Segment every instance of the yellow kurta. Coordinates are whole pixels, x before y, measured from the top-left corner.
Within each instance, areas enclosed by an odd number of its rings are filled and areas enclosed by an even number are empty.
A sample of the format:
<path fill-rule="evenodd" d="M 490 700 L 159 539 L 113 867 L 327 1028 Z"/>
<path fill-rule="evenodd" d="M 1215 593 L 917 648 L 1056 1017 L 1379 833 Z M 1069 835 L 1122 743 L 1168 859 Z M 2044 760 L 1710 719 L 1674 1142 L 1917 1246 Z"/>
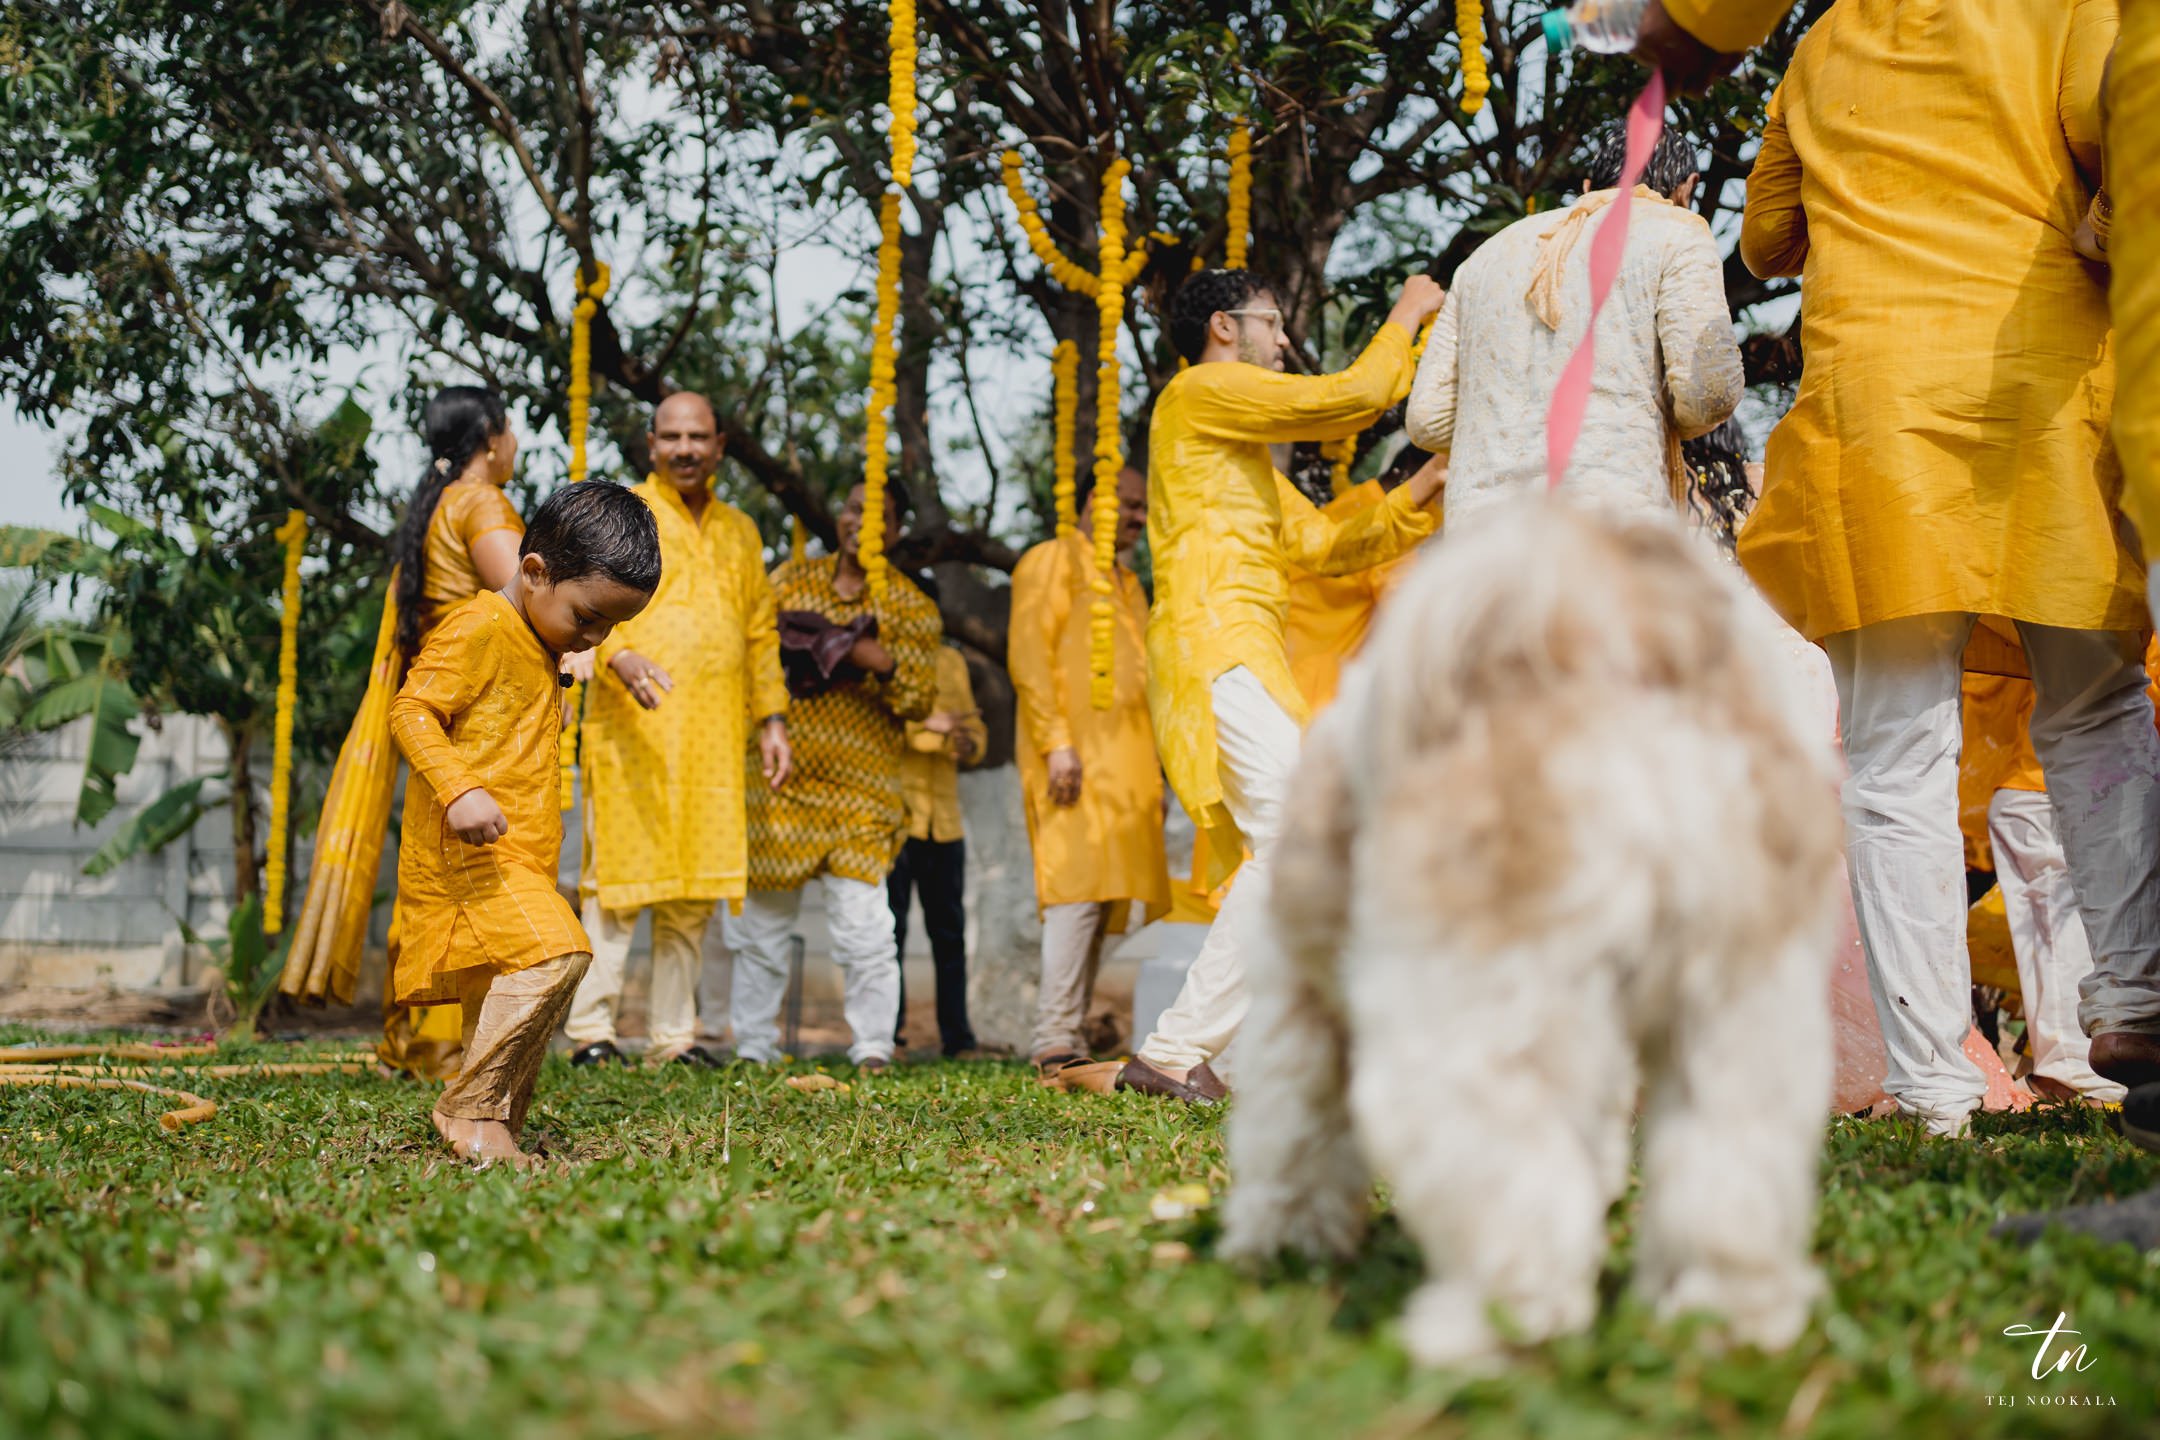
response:
<path fill-rule="evenodd" d="M 555 885 L 562 830 L 559 781 L 560 695 L 556 663 L 509 600 L 489 591 L 443 618 L 416 657 L 390 710 L 391 731 L 414 774 L 407 791 L 399 870 L 400 931 L 391 958 L 398 1002 L 417 1005 L 458 998 L 458 973 L 481 967 L 499 975 L 591 948 L 577 917 Z M 467 792 L 484 787 L 509 822 L 507 833 L 490 846 L 467 845 L 446 827 L 445 807 Z"/>
<path fill-rule="evenodd" d="M 879 618 L 878 637 L 896 664 L 885 679 L 859 679 L 790 706 L 790 733 L 794 770 L 786 786 L 776 794 L 760 783 L 749 788 L 750 889 L 789 890 L 827 873 L 882 886 L 899 851 L 907 818 L 899 774 L 905 721 L 929 715 L 936 695 L 936 658 L 944 628 L 937 609 L 923 592 L 899 573 L 890 574 L 886 598 L 875 607 L 867 589 L 853 600 L 843 600 L 834 588 L 836 555 L 783 563 L 771 576 L 778 609 L 814 611 L 839 624 L 874 611 Z"/>
<path fill-rule="evenodd" d="M 1739 53 L 1759 45 L 1773 32 L 1792 6 L 1795 0 L 1663 0 L 1668 17 L 1691 35 L 1719 52 Z"/>
<path fill-rule="evenodd" d="M 1210 690 L 1215 678 L 1242 665 L 1300 723 L 1309 713 L 1290 673 L 1284 637 L 1290 566 L 1336 576 L 1390 560 L 1434 531 L 1434 518 L 1412 504 L 1407 486 L 1374 508 L 1338 521 L 1326 517 L 1273 468 L 1269 444 L 1354 436 L 1408 390 L 1411 338 L 1399 325 L 1386 323 L 1353 366 L 1332 376 L 1296 377 L 1237 362 L 1196 364 L 1172 378 L 1158 398 L 1151 424 L 1148 531 L 1157 593 L 1146 636 L 1151 721 L 1167 778 L 1197 825 L 1211 832 L 1210 854 L 1219 874 L 1242 853 L 1243 839 L 1222 800 Z"/>
<path fill-rule="evenodd" d="M 1112 706 L 1096 710 L 1091 697 L 1092 543 L 1079 531 L 1031 547 L 1013 571 L 1007 660 L 1017 699 L 1018 756 L 1039 906 L 1140 900 L 1152 920 L 1169 909 L 1169 879 L 1164 848 L 1162 779 L 1148 707 L 1145 653 L 1147 601 L 1136 575 L 1121 565 L 1116 578 Z M 1047 756 L 1055 749 L 1074 748 L 1082 765 L 1081 798 L 1071 806 L 1055 805 L 1049 795 Z"/>
<path fill-rule="evenodd" d="M 756 526 L 743 512 L 714 497 L 695 521 L 673 485 L 650 478 L 634 488 L 656 515 L 663 563 L 660 585 L 644 612 L 616 628 L 601 648 L 583 733 L 586 785 L 592 808 L 592 865 L 600 904 L 622 912 L 676 900 L 740 899 L 747 891 L 746 784 L 760 769 L 754 760 L 746 767 L 751 722 L 787 712 L 788 700 L 781 672 L 773 595 Z M 655 710 L 643 709 L 606 665 L 627 649 L 666 670 L 674 685 Z"/>
<path fill-rule="evenodd" d="M 1341 576 L 1321 575 L 1293 566 L 1285 625 L 1286 646 L 1294 681 L 1310 710 L 1316 714 L 1335 699 L 1343 666 L 1363 647 L 1383 600 L 1415 561 L 1414 552 L 1372 568 Z M 1378 506 L 1387 494 L 1376 479 L 1354 485 L 1321 509 L 1329 517 L 1339 519 Z"/>
<path fill-rule="evenodd" d="M 901 780 L 907 808 L 906 832 L 909 838 L 949 842 L 964 839 L 964 826 L 957 781 L 959 762 L 952 748 L 953 736 L 930 731 L 920 721 L 910 720 L 905 725 L 905 743 L 901 760 Z M 939 647 L 936 659 L 936 698 L 932 710 L 961 716 L 956 733 L 964 733 L 974 740 L 973 754 L 979 756 L 987 743 L 987 729 L 978 712 L 965 659 L 958 650 L 948 645 Z"/>
<path fill-rule="evenodd" d="M 2099 174 L 2097 83 L 2115 27 L 2115 0 L 1842 0 L 1804 38 L 1770 107 L 1760 153 L 1749 181 L 1741 253 L 1758 276 L 1801 274 L 1804 371 L 1795 405 L 1768 441 L 1764 492 L 1738 542 L 1743 564 L 1784 616 L 1809 639 L 1924 612 L 1975 612 L 2063 627 L 2121 629 L 2142 624 L 2141 573 L 2114 520 L 2120 477 L 2107 435 L 2115 384 L 2103 281 L 2070 248 Z"/>
<path fill-rule="evenodd" d="M 2147 561 L 2160 559 L 2160 405 L 2154 398 L 2160 395 L 2160 5 L 2150 0 L 2125 0 L 2120 38 L 2111 71 L 2107 142 L 2107 183 L 2115 212 L 2110 243 L 2112 302 L 2118 338 L 2121 393 L 2128 398 L 2116 413 L 2114 431 L 2126 477 L 2122 507 L 2141 532 Z"/>

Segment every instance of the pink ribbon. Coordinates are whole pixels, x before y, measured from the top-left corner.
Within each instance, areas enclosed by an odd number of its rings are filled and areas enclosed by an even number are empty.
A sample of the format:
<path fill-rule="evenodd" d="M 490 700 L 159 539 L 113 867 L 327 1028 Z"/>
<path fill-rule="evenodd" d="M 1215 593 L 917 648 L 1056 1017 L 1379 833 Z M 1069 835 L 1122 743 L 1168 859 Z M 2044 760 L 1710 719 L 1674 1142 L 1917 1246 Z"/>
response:
<path fill-rule="evenodd" d="M 1559 487 L 1582 429 L 1592 386 L 1596 321 L 1617 278 L 1622 260 L 1634 192 L 1662 133 L 1666 92 L 1662 72 L 1655 72 L 1628 112 L 1625 157 L 1617 195 L 1593 235 L 1590 256 L 1591 306 L 1589 326 L 1562 373 L 1548 411 L 1548 485 L 1551 490 Z"/>

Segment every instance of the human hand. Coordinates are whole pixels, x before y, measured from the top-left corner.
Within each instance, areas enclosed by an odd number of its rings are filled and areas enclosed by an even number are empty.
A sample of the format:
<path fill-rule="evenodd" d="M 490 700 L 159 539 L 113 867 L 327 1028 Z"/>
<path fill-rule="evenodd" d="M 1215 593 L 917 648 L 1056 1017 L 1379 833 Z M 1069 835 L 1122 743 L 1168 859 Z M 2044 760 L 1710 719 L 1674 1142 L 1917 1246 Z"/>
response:
<path fill-rule="evenodd" d="M 595 674 L 595 650 L 589 649 L 564 654 L 559 661 L 558 672 L 571 676 L 573 680 L 581 684 L 589 682 Z"/>
<path fill-rule="evenodd" d="M 1671 20 L 1661 0 L 1651 0 L 1638 32 L 1633 54 L 1640 62 L 1663 73 L 1669 94 L 1699 94 L 1712 81 L 1736 68 L 1743 55 L 1715 51 Z"/>
<path fill-rule="evenodd" d="M 950 712 L 938 711 L 933 713 L 921 722 L 922 728 L 931 733 L 949 737 L 956 732 L 958 725 L 958 717 Z"/>
<path fill-rule="evenodd" d="M 1388 318 L 1390 322 L 1403 326 L 1414 338 L 1422 331 L 1425 324 L 1439 313 L 1445 298 L 1445 289 L 1429 275 L 1413 275 L 1406 281 Z"/>
<path fill-rule="evenodd" d="M 963 765 L 971 762 L 978 750 L 978 743 L 973 733 L 963 728 L 955 728 L 948 736 L 948 747 L 955 759 Z"/>
<path fill-rule="evenodd" d="M 1448 474 L 1448 457 L 1444 455 L 1432 455 L 1405 481 L 1415 504 L 1422 508 L 1432 503 L 1444 490 Z"/>
<path fill-rule="evenodd" d="M 505 814 L 484 788 L 476 788 L 458 796 L 445 810 L 445 825 L 465 843 L 485 847 L 508 834 L 509 828 Z"/>
<path fill-rule="evenodd" d="M 778 792 L 792 773 L 792 752 L 784 720 L 775 716 L 766 720 L 760 732 L 759 743 L 762 774 L 770 790 Z"/>
<path fill-rule="evenodd" d="M 1081 795 L 1083 772 L 1081 760 L 1074 748 L 1067 746 L 1053 750 L 1047 755 L 1050 797 L 1054 804 L 1062 807 L 1076 804 Z"/>
<path fill-rule="evenodd" d="M 892 674 L 897 664 L 887 649 L 874 637 L 866 635 L 857 639 L 849 652 L 849 661 L 872 675 L 882 677 Z"/>
<path fill-rule="evenodd" d="M 610 661 L 610 667 L 640 705 L 649 710 L 658 708 L 663 694 L 672 691 L 672 680 L 665 670 L 634 651 L 624 650 Z"/>

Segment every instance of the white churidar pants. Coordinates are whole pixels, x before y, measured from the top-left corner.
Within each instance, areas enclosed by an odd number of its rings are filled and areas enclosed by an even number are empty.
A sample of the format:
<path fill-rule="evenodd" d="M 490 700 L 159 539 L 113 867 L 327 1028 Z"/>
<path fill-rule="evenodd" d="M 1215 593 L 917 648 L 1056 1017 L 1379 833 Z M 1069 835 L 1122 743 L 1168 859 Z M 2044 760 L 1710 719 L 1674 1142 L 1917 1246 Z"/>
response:
<path fill-rule="evenodd" d="M 1211 686 L 1220 779 L 1226 804 L 1253 854 L 1242 866 L 1173 1005 L 1162 1014 L 1137 1055 L 1160 1069 L 1185 1070 L 1219 1056 L 1237 1032 L 1249 1003 L 1244 981 L 1250 947 L 1272 942 L 1268 900 L 1270 864 L 1302 738 L 1298 724 L 1247 669 L 1238 666 L 1217 678 Z"/>
<path fill-rule="evenodd" d="M 652 1064 L 674 1059 L 695 1044 L 698 1032 L 696 993 L 705 933 L 715 905 L 711 900 L 679 900 L 648 906 L 652 917 L 652 967 L 646 1060 Z M 566 1037 L 577 1046 L 616 1041 L 617 1011 L 624 985 L 624 972 L 640 910 L 605 910 L 595 899 L 585 901 L 581 920 L 593 945 L 593 960 L 575 994 L 565 1028 Z"/>
<path fill-rule="evenodd" d="M 2078 987 L 2092 968 L 2092 955 L 2056 828 L 2052 803 L 2045 793 L 2006 789 L 1995 792 L 1988 807 L 1990 840 L 2012 940 L 2035 1075 L 2051 1078 L 2090 1098 L 2117 1103 L 2125 1097 L 2124 1087 L 2098 1076 L 2089 1065 L 2090 1040 L 2078 1023 Z"/>
<path fill-rule="evenodd" d="M 892 1059 L 898 1013 L 900 976 L 893 916 L 886 887 L 826 874 L 820 877 L 833 956 L 843 975 L 845 1017 L 853 1035 L 847 1058 L 853 1063 Z M 731 1017 L 737 1057 L 770 1064 L 781 1057 L 778 1019 L 788 985 L 789 943 L 800 908 L 802 890 L 750 891 L 740 915 L 723 915 L 723 932 L 734 961 Z"/>
<path fill-rule="evenodd" d="M 1088 901 L 1049 906 L 1043 909 L 1037 1019 L 1031 1043 L 1031 1056 L 1038 1059 L 1057 1054 L 1088 1054 L 1085 1024 L 1114 903 Z"/>
<path fill-rule="evenodd" d="M 1873 995 L 1889 1057 L 1886 1090 L 1939 1133 L 1958 1130 L 1986 1092 L 1983 1077 L 1961 1048 L 1971 1017 L 1963 864 L 1956 793 L 1961 739 L 1961 657 L 1974 617 L 1946 612 L 1883 622 L 1824 639 L 1839 691 L 1841 734 L 1850 771 L 1843 790 L 1851 878 Z M 2038 694 L 2030 733 L 2054 803 L 2059 833 L 2095 959 L 2082 985 L 2079 1016 L 2087 1032 L 2160 1028 L 2160 751 L 2136 633 L 2068 630 L 2020 623 L 2019 629 Z"/>

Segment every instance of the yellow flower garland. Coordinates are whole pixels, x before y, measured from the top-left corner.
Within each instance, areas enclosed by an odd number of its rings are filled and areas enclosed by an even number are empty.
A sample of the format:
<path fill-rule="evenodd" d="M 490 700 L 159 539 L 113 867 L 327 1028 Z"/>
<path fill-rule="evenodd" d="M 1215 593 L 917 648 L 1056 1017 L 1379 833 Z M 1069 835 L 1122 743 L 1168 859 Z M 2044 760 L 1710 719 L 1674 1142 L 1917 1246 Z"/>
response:
<path fill-rule="evenodd" d="M 592 387 L 590 375 L 591 322 L 599 301 L 608 292 L 612 273 L 604 262 L 595 262 L 595 278 L 588 284 L 580 267 L 576 281 L 576 302 L 573 310 L 567 424 L 570 452 L 568 479 L 572 483 L 582 482 L 588 474 L 588 438 Z M 581 685 L 573 685 L 565 695 L 566 720 L 558 738 L 559 806 L 565 812 L 575 807 L 580 724 L 584 694 Z"/>
<path fill-rule="evenodd" d="M 790 561 L 800 562 L 807 556 L 808 533 L 806 524 L 799 515 L 792 519 L 790 542 Z"/>
<path fill-rule="evenodd" d="M 1098 287 L 1096 277 L 1072 261 L 1059 250 L 1049 234 L 1036 202 L 1026 189 L 1022 177 L 1022 157 L 1017 150 L 1007 150 L 1002 156 L 1001 167 L 1004 186 L 1016 210 L 1020 226 L 1032 252 L 1057 283 L 1070 292 L 1096 299 Z"/>
<path fill-rule="evenodd" d="M 1356 453 L 1357 438 L 1352 436 L 1322 442 L 1320 447 L 1322 455 L 1331 461 L 1331 493 L 1339 497 L 1350 488 L 1350 476 Z"/>
<path fill-rule="evenodd" d="M 1091 697 L 1094 708 L 1109 709 L 1114 699 L 1114 587 L 1117 519 L 1116 488 L 1123 461 L 1119 410 L 1120 378 L 1117 345 L 1124 307 L 1125 231 L 1123 184 L 1131 166 L 1120 157 L 1104 173 L 1100 209 L 1098 320 L 1098 374 L 1094 476 L 1095 503 L 1093 533 L 1095 568 L 1090 633 Z"/>
<path fill-rule="evenodd" d="M 297 698 L 297 642 L 300 605 L 300 569 L 306 546 L 307 522 L 304 511 L 292 509 L 275 535 L 284 547 L 278 678 L 274 722 L 269 831 L 264 880 L 263 929 L 266 936 L 276 936 L 284 926 L 283 907 L 287 880 L 286 845 L 289 821 L 292 734 Z"/>
<path fill-rule="evenodd" d="M 884 499 L 889 473 L 888 441 L 891 411 L 896 399 L 895 327 L 899 305 L 900 269 L 900 194 L 891 188 L 882 196 L 880 213 L 881 237 L 877 286 L 878 303 L 874 328 L 865 449 L 865 506 L 857 547 L 872 597 L 882 599 L 887 583 Z"/>
<path fill-rule="evenodd" d="M 1053 489 L 1057 536 L 1061 538 L 1077 529 L 1075 457 L 1077 390 L 1079 355 L 1077 346 L 1072 340 L 1060 340 L 1053 354 L 1054 403 L 1053 456 Z"/>
<path fill-rule="evenodd" d="M 909 186 L 916 157 L 917 99 L 916 93 L 917 21 L 914 0 L 890 0 L 889 67 L 889 100 L 892 180 L 901 187 Z"/>
<path fill-rule="evenodd" d="M 1490 84 L 1483 47 L 1484 37 L 1482 0 L 1456 0 L 1456 15 L 1464 86 L 1461 108 L 1466 115 L 1475 115 L 1482 109 Z"/>
<path fill-rule="evenodd" d="M 1250 229 L 1252 171 L 1250 126 L 1241 119 L 1234 125 L 1228 141 L 1229 179 L 1226 220 L 1225 263 L 1228 269 L 1241 270 L 1246 267 Z"/>

